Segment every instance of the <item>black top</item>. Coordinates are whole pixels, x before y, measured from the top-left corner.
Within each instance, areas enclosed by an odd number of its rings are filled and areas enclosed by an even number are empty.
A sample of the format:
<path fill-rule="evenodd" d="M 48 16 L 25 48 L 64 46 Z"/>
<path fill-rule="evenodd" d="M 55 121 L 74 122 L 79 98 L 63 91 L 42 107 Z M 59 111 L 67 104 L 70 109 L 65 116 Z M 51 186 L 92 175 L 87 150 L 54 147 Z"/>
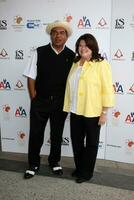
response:
<path fill-rule="evenodd" d="M 66 81 L 68 74 L 72 65 L 73 60 L 75 55 L 73 51 L 67 47 L 65 46 L 64 50 L 58 54 L 55 53 L 50 44 L 37 48 L 37 69 L 36 88 L 37 96 L 45 99 L 46 98 L 50 96 L 64 96 Z"/>

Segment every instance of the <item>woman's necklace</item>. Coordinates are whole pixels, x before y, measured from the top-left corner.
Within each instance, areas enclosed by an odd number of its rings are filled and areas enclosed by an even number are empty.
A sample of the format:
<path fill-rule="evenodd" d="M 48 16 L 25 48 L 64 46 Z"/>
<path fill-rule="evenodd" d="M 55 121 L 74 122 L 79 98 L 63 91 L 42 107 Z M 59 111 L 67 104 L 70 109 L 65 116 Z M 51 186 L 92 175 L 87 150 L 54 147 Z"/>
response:
<path fill-rule="evenodd" d="M 80 66 L 84 66 L 83 65 L 85 61 L 86 60 L 82 60 L 81 58 L 79 65 L 80 63 Z"/>

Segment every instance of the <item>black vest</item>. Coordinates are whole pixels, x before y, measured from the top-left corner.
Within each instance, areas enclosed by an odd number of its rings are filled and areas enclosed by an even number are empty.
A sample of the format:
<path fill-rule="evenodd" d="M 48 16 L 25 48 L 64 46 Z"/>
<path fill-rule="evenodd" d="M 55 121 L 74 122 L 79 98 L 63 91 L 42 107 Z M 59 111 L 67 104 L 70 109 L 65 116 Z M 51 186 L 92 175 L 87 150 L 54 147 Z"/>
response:
<path fill-rule="evenodd" d="M 42 98 L 46 98 L 50 96 L 64 96 L 66 81 L 68 74 L 72 65 L 72 64 L 74 57 L 74 52 L 68 48 L 66 46 L 63 51 L 57 55 L 53 50 L 50 45 L 49 43 L 48 45 L 37 48 L 37 75 L 35 87 L 36 87 L 37 96 Z"/>

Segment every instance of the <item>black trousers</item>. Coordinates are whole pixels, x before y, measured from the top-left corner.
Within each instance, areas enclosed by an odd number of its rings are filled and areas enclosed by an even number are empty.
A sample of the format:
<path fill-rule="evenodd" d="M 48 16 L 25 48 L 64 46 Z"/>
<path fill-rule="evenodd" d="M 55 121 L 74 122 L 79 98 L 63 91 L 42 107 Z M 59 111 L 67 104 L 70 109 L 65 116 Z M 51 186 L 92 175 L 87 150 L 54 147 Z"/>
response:
<path fill-rule="evenodd" d="M 88 118 L 83 116 L 81 116 L 71 113 L 71 137 L 72 145 L 74 156 L 74 160 L 78 176 L 85 178 L 90 178 L 93 174 L 96 160 L 98 149 L 99 139 L 100 131 L 100 127 L 98 124 L 99 117 Z"/>
<path fill-rule="evenodd" d="M 29 165 L 39 166 L 40 164 L 40 154 L 41 148 L 43 144 L 44 138 L 44 133 L 46 125 L 48 121 L 49 118 L 50 122 L 50 141 L 51 139 L 50 153 L 48 159 L 48 161 L 50 165 L 54 165 L 60 161 L 61 155 L 61 147 L 64 124 L 67 114 L 68 113 L 63 112 L 62 109 L 55 109 L 56 106 L 59 102 L 59 100 L 49 99 L 41 100 L 37 98 L 36 98 L 31 102 L 30 119 L 30 133 L 29 138 L 28 157 Z"/>

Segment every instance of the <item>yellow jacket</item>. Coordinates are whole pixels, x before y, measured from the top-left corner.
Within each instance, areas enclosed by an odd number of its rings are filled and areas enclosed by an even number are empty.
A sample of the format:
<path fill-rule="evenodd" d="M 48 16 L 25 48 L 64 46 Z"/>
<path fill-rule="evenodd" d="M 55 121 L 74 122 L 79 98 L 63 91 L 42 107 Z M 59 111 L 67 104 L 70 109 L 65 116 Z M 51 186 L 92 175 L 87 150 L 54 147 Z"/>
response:
<path fill-rule="evenodd" d="M 100 115 L 102 111 L 102 107 L 113 107 L 114 105 L 114 94 L 111 71 L 109 63 L 105 60 L 98 62 L 85 62 L 82 68 L 82 69 L 79 80 L 78 87 L 77 99 L 76 114 L 81 115 L 87 117 L 95 117 L 100 116 Z M 64 102 L 64 106 L 63 110 L 67 112 L 70 112 L 70 106 L 71 102 L 70 95 L 70 91 L 69 78 L 79 65 L 79 62 L 75 63 L 74 62 L 68 76 L 66 87 Z"/>

